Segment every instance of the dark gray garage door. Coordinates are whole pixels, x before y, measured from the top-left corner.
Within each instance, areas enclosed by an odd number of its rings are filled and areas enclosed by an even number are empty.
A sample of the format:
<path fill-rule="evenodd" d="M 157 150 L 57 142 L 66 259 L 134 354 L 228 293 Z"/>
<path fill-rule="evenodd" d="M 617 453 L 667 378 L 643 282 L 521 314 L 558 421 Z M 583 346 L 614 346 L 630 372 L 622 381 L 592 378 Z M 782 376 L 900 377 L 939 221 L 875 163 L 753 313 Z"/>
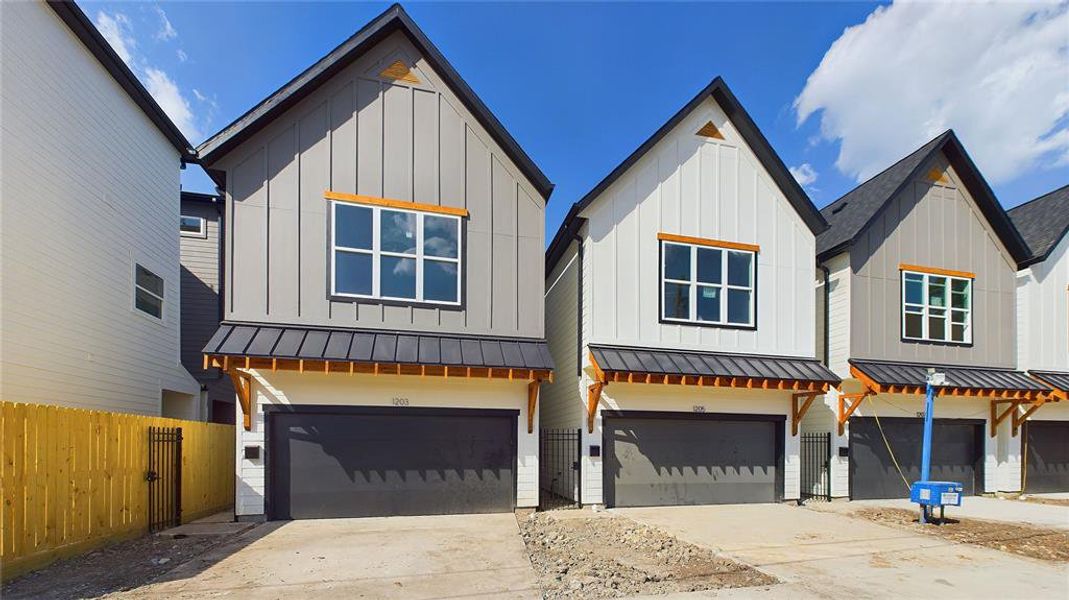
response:
<path fill-rule="evenodd" d="M 613 414 L 605 411 L 603 479 L 606 506 L 645 506 L 777 502 L 783 497 L 783 417 L 770 416 L 752 420 L 737 416 L 699 414 L 689 418 L 687 414 L 626 412 Z"/>
<path fill-rule="evenodd" d="M 889 443 L 908 483 L 912 483 L 920 478 L 923 429 L 923 419 L 883 417 L 878 419 L 888 443 L 885 443 L 876 419 L 871 417 L 852 417 L 849 422 L 850 465 L 849 470 L 851 499 L 864 499 L 908 498 L 909 492 L 893 462 L 887 448 Z M 983 492 L 983 421 L 967 419 L 936 419 L 933 423 L 933 433 L 931 479 L 936 480 L 962 482 L 966 495 L 974 495 Z"/>
<path fill-rule="evenodd" d="M 269 517 L 283 519 L 502 512 L 515 509 L 516 411 L 448 410 L 411 408 L 401 410 L 389 409 L 303 406 L 293 413 L 272 405 L 268 418 L 268 468 Z"/>
<path fill-rule="evenodd" d="M 1025 491 L 1031 493 L 1060 492 L 1069 492 L 1069 421 L 1028 421 L 1025 426 L 1025 433 L 1027 461 L 1024 479 Z"/>

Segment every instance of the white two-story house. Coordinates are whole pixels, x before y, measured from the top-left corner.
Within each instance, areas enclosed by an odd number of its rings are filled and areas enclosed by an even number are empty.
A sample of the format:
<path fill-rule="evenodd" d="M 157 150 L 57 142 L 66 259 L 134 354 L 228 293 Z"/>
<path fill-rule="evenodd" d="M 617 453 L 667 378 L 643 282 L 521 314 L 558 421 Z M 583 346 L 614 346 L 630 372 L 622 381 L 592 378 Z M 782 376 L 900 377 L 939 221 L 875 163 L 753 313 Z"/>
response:
<path fill-rule="evenodd" d="M 194 414 L 200 386 L 180 364 L 179 190 L 181 164 L 194 158 L 190 144 L 74 2 L 6 2 L 0 11 L 0 183 L 0 305 L 0 397 L 4 400 L 150 415 L 185 417 Z"/>
<path fill-rule="evenodd" d="M 571 209 L 546 253 L 547 333 L 557 373 L 553 384 L 543 384 L 541 424 L 548 429 L 581 429 L 577 480 L 549 473 L 542 486 L 583 505 L 628 506 L 782 501 L 799 498 L 799 420 L 815 398 L 840 381 L 816 359 L 813 287 L 815 236 L 828 226 L 722 79 L 717 77 Z"/>
<path fill-rule="evenodd" d="M 1021 436 L 1004 435 L 1006 445 L 1022 458 L 1012 463 L 1006 480 L 1011 483 L 1019 480 L 1025 493 L 1069 492 L 1069 186 L 1065 186 L 1012 209 L 1008 213 L 1030 250 L 1030 257 L 1021 264 L 1017 277 L 1017 339 L 1018 367 L 1053 388 L 1048 401 L 1028 412 Z M 1015 476 L 1015 469 L 1020 469 L 1020 479 Z"/>

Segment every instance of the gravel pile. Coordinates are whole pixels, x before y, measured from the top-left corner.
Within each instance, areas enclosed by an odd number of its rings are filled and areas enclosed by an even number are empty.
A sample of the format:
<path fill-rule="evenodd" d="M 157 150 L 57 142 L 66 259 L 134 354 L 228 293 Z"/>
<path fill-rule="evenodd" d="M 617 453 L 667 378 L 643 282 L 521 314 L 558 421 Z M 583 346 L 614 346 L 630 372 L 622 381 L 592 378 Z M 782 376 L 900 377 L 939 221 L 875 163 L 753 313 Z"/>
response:
<path fill-rule="evenodd" d="M 694 591 L 722 588 L 772 585 L 775 579 L 750 567 L 716 555 L 710 550 L 681 541 L 660 530 L 621 517 L 602 515 L 579 516 L 574 513 L 537 513 L 520 521 L 521 532 L 532 563 L 539 575 L 544 598 L 598 598 Z"/>

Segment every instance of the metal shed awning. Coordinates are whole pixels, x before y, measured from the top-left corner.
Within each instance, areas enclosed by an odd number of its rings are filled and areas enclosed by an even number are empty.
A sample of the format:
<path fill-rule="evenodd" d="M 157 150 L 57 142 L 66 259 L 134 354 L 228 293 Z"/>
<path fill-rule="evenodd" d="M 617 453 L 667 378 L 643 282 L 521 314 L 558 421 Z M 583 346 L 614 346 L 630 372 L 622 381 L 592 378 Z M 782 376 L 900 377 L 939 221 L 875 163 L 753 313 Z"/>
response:
<path fill-rule="evenodd" d="M 1053 395 L 1062 400 L 1069 400 L 1069 372 L 1065 372 L 1034 370 L 1029 370 L 1028 373 L 1035 379 L 1051 387 Z"/>
<path fill-rule="evenodd" d="M 552 381 L 553 363 L 545 340 L 470 336 L 387 330 L 366 330 L 238 323 L 222 323 L 203 350 L 204 368 L 217 367 L 231 375 L 246 417 L 246 428 L 250 427 L 251 407 L 249 369 L 288 370 L 302 372 L 425 376 L 519 380 L 529 381 L 529 429 L 533 428 L 533 415 L 540 381 Z"/>
<path fill-rule="evenodd" d="M 590 361 L 595 373 L 595 383 L 589 386 L 587 402 L 588 430 L 592 432 L 597 408 L 604 386 L 617 382 L 622 383 L 667 384 L 792 391 L 792 435 L 797 435 L 799 423 L 816 397 L 839 385 L 842 380 L 815 359 L 786 356 L 754 355 L 598 345 L 590 345 Z"/>
<path fill-rule="evenodd" d="M 841 395 L 839 401 L 839 430 L 841 435 L 845 422 L 866 396 L 883 393 L 926 394 L 928 369 L 933 368 L 946 375 L 946 383 L 938 389 L 937 396 L 973 397 L 990 400 L 990 436 L 994 437 L 1000 424 L 1008 418 L 1012 418 L 1012 435 L 1016 436 L 1022 423 L 1051 398 L 1052 391 L 1049 386 L 1023 372 L 1009 369 L 911 363 L 850 359 L 851 373 L 866 387 L 862 393 Z M 1017 408 L 1027 406 L 1023 413 Z M 1002 404 L 1009 405 L 1004 409 L 999 409 Z"/>

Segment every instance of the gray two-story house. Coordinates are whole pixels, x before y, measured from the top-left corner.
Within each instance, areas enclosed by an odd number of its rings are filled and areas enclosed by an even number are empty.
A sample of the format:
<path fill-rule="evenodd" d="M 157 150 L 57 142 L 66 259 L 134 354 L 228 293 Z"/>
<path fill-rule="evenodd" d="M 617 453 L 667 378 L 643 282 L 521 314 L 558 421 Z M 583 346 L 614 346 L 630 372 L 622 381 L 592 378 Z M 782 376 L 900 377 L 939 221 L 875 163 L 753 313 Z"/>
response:
<path fill-rule="evenodd" d="M 967 495 L 1017 488 L 1005 468 L 1014 458 L 998 437 L 1000 429 L 1017 429 L 1013 422 L 1022 406 L 1041 399 L 1047 388 L 1016 368 L 1016 265 L 1028 255 L 1027 247 L 953 131 L 947 131 L 821 210 L 831 227 L 818 237 L 817 316 L 825 360 L 844 379 L 842 387 L 825 395 L 825 403 L 807 412 L 803 430 L 831 433 L 833 450 L 830 460 L 830 495 L 857 499 L 904 497 L 911 482 L 919 480 L 923 410 L 929 369 L 946 374 L 936 397 L 931 479 L 963 482 Z"/>
<path fill-rule="evenodd" d="M 543 287 L 544 209 L 553 186 L 401 7 L 395 5 L 198 148 L 203 165 L 225 192 L 224 322 L 204 349 L 209 364 L 230 374 L 238 395 L 238 518 L 300 518 L 507 511 L 537 505 L 537 407 L 539 383 L 551 376 L 552 363 L 543 336 Z"/>

